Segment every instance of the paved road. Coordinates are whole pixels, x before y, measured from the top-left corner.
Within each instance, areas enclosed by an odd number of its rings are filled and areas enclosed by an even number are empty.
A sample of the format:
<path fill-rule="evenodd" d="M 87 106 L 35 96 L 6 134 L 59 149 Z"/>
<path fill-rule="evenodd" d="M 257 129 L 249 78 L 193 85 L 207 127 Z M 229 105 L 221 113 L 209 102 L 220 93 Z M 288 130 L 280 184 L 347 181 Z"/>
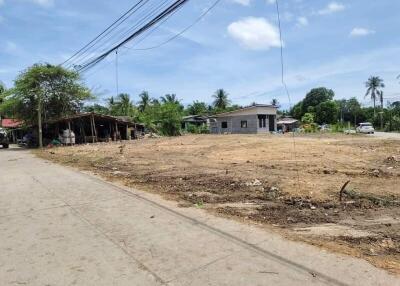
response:
<path fill-rule="evenodd" d="M 395 133 L 379 132 L 375 132 L 375 133 L 371 135 L 367 135 L 369 136 L 376 137 L 384 139 L 396 139 L 400 140 L 400 133 Z"/>
<path fill-rule="evenodd" d="M 328 253 L 307 245 L 288 241 L 273 233 L 258 228 L 211 216 L 201 210 L 190 208 L 177 208 L 174 202 L 164 201 L 154 195 L 118 187 L 85 174 L 38 159 L 24 149 L 0 150 L 0 285 L 61 285 L 105 285 L 191 285 L 195 286 L 212 285 L 303 285 L 400 285 L 400 280 L 372 266 L 364 261 Z"/>

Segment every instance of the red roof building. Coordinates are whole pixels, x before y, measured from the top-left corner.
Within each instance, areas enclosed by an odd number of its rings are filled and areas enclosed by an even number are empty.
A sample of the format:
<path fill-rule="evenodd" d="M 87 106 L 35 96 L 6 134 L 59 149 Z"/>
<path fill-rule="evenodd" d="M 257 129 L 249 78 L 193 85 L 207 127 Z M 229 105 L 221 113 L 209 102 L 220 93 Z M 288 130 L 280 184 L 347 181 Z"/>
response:
<path fill-rule="evenodd" d="M 22 126 L 23 122 L 19 120 L 13 119 L 2 119 L 1 122 L 0 126 L 4 128 L 18 128 Z"/>

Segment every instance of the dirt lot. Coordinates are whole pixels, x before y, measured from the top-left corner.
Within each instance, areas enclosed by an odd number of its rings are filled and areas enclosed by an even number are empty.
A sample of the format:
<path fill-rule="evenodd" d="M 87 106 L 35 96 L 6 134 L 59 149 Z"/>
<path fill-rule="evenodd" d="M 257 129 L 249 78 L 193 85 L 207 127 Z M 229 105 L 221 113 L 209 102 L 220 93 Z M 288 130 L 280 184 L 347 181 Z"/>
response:
<path fill-rule="evenodd" d="M 400 274 L 400 140 L 384 140 L 359 136 L 329 135 L 319 135 L 296 137 L 277 135 L 224 135 L 218 136 L 200 135 L 174 138 L 147 139 L 125 143 L 112 143 L 43 150 L 37 154 L 41 157 L 99 174 L 111 180 L 121 181 L 126 185 L 161 194 L 168 199 L 177 200 L 182 207 L 200 207 L 219 215 L 271 227 L 292 239 L 301 240 L 327 249 L 361 257 L 378 266 Z M 351 181 L 344 190 L 341 202 L 339 192 L 346 181 Z"/>

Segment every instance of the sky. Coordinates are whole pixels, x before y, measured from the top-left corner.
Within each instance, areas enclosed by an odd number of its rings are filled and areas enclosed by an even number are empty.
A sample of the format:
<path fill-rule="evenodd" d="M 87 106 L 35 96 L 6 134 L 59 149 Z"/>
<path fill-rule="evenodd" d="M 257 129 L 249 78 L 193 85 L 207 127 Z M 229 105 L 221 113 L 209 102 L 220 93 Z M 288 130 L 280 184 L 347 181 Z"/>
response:
<path fill-rule="evenodd" d="M 365 96 L 365 82 L 371 75 L 383 77 L 386 85 L 385 96 L 388 100 L 400 99 L 400 80 L 396 78 L 400 73 L 400 40 L 398 36 L 400 1 L 390 0 L 371 1 L 359 0 L 279 0 L 281 10 L 285 79 L 291 96 L 285 93 L 281 83 L 280 43 L 275 0 L 223 0 L 193 27 L 177 38 L 158 48 L 145 50 L 171 38 L 191 24 L 212 5 L 215 0 L 191 0 L 156 30 L 145 38 L 127 45 L 119 50 L 118 63 L 118 91 L 130 94 L 133 100 L 137 102 L 139 93 L 145 89 L 154 97 L 175 93 L 184 105 L 197 100 L 211 103 L 213 93 L 221 87 L 227 91 L 232 102 L 242 105 L 256 103 L 269 103 L 275 97 L 285 109 L 302 99 L 310 89 L 322 86 L 333 89 L 337 99 L 356 97 L 365 105 L 372 103 Z M 136 2 L 125 0 L 113 1 L 91 0 L 0 0 L 0 81 L 11 87 L 16 76 L 27 67 L 38 62 L 56 64 L 61 63 L 90 41 Z M 116 73 L 116 61 L 114 53 L 104 61 L 82 75 L 83 82 L 98 96 L 97 102 L 104 103 L 105 98 L 117 94 Z"/>

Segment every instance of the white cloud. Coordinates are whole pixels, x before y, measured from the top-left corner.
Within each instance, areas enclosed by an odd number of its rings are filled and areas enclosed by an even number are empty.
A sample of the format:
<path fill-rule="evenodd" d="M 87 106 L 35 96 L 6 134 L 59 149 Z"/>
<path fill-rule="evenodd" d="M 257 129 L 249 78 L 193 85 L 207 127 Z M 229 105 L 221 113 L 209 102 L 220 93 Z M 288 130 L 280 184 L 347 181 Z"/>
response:
<path fill-rule="evenodd" d="M 332 2 L 328 4 L 328 6 L 318 12 L 320 15 L 331 14 L 337 12 L 343 11 L 346 7 L 341 3 L 336 2 Z"/>
<path fill-rule="evenodd" d="M 232 23 L 228 26 L 228 32 L 230 36 L 236 40 L 242 45 L 247 48 L 253 50 L 267 50 L 273 47 L 280 47 L 280 41 L 278 29 L 264 18 L 249 17 Z"/>
<path fill-rule="evenodd" d="M 271 5 L 276 3 L 276 0 L 266 0 L 268 4 L 272 4 Z"/>
<path fill-rule="evenodd" d="M 297 26 L 303 26 L 301 27 L 308 26 L 309 22 L 307 18 L 305 17 L 298 17 L 297 20 Z"/>
<path fill-rule="evenodd" d="M 349 35 L 352 37 L 358 37 L 370 35 L 375 33 L 375 31 L 364 28 L 357 27 L 353 28 Z"/>
<path fill-rule="evenodd" d="M 4 0 L 0 0 L 0 6 L 4 4 Z"/>
<path fill-rule="evenodd" d="M 252 0 L 231 0 L 234 2 L 244 6 L 249 6 L 251 1 Z"/>

